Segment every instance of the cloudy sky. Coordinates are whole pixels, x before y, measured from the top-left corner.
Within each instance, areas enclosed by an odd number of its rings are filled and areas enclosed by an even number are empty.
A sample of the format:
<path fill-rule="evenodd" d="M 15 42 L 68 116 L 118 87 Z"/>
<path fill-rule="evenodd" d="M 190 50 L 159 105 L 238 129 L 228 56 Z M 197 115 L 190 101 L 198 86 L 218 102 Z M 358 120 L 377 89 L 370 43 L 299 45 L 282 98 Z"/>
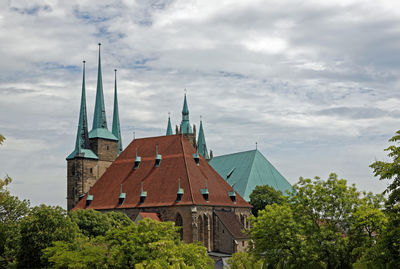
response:
<path fill-rule="evenodd" d="M 369 166 L 376 159 L 387 159 L 383 150 L 388 145 L 387 141 L 400 127 L 400 1 L 339 0 L 329 1 L 312 0 L 218 1 L 193 0 L 161 1 L 83 1 L 27 1 L 0 0 L 0 131 L 7 139 L 0 149 L 0 178 L 8 173 L 13 179 L 11 193 L 30 200 L 35 205 L 43 203 L 66 207 L 66 156 L 74 149 L 81 88 L 82 60 L 86 60 L 88 121 L 92 123 L 95 96 L 98 41 L 102 43 L 103 82 L 108 123 L 111 129 L 113 94 L 113 69 L 118 68 L 119 106 L 124 147 L 131 141 L 135 132 L 137 137 L 164 135 L 169 111 L 173 125 L 180 124 L 184 87 L 187 91 L 191 122 L 197 125 L 202 115 L 208 147 L 217 155 L 253 149 L 258 141 L 258 148 L 292 184 L 301 176 L 326 178 L 330 172 L 335 172 L 362 190 L 382 192 L 388 184 L 375 179 Z"/>

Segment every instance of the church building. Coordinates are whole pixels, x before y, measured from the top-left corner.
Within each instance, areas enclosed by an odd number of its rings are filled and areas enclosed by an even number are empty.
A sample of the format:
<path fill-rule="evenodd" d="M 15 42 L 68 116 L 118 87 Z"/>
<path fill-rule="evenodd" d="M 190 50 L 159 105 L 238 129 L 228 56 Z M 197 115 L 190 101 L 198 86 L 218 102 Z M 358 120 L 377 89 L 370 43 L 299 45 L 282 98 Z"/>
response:
<path fill-rule="evenodd" d="M 181 239 L 187 243 L 199 241 L 211 252 L 220 252 L 230 254 L 247 248 L 248 237 L 243 231 L 249 227 L 248 218 L 251 214 L 251 207 L 231 185 L 213 169 L 208 162 L 213 153 L 208 154 L 202 122 L 200 124 L 198 138 L 196 142 L 196 127 L 190 125 L 188 104 L 185 94 L 181 125 L 176 127 L 176 134 L 173 134 L 169 117 L 166 136 L 135 139 L 122 151 L 118 107 L 116 74 L 115 72 L 114 108 L 112 130 L 108 131 L 104 102 L 102 82 L 100 48 L 99 43 L 99 58 L 95 110 L 92 130 L 88 133 L 85 90 L 85 64 L 83 70 L 82 95 L 75 149 L 67 158 L 67 190 L 68 210 L 77 209 L 93 209 L 101 211 L 120 211 L 126 213 L 133 221 L 148 216 L 164 221 L 173 221 L 177 226 L 181 226 Z"/>

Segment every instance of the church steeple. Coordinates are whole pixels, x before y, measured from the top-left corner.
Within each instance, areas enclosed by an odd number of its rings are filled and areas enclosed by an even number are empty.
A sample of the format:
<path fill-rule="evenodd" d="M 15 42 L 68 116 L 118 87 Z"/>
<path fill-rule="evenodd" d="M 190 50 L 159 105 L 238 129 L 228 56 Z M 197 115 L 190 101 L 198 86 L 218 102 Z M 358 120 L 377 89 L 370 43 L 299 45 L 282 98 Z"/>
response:
<path fill-rule="evenodd" d="M 102 138 L 112 140 L 119 140 L 108 130 L 107 126 L 106 115 L 104 101 L 103 89 L 102 78 L 101 61 L 101 57 L 100 48 L 101 44 L 99 42 L 98 71 L 97 84 L 96 97 L 94 114 L 93 121 L 93 127 L 89 134 L 89 139 L 96 138 Z"/>
<path fill-rule="evenodd" d="M 168 122 L 166 134 L 168 137 L 168 135 L 172 135 L 173 134 L 172 129 L 170 118 L 170 116 L 169 114 L 168 121 Z"/>
<path fill-rule="evenodd" d="M 182 134 L 191 134 L 193 133 L 192 129 L 190 125 L 189 118 L 189 111 L 187 103 L 186 94 L 185 92 L 184 98 L 184 102 L 182 112 L 182 117 L 181 126 L 180 130 Z"/>
<path fill-rule="evenodd" d="M 86 104 L 85 76 L 85 61 L 83 61 L 83 72 L 82 87 L 81 100 L 79 118 L 77 133 L 75 148 L 73 152 L 67 157 L 67 160 L 72 159 L 76 157 L 90 158 L 97 159 L 97 157 L 90 149 L 88 133 L 87 115 Z"/>
<path fill-rule="evenodd" d="M 120 127 L 119 114 L 118 104 L 117 93 L 117 69 L 115 69 L 115 75 L 114 94 L 114 108 L 113 115 L 112 132 L 114 136 L 118 139 L 118 153 L 119 155 L 122 151 L 122 144 Z"/>
<path fill-rule="evenodd" d="M 107 128 L 106 115 L 104 102 L 103 89 L 102 79 L 101 60 L 101 55 L 100 48 L 101 44 L 99 43 L 98 67 L 97 85 L 96 96 L 95 109 L 94 114 L 93 125 L 93 129 L 102 128 L 108 129 Z"/>
<path fill-rule="evenodd" d="M 200 126 L 198 140 L 198 153 L 204 157 L 205 159 L 209 159 L 205 137 L 202 122 L 202 120 L 200 120 Z"/>

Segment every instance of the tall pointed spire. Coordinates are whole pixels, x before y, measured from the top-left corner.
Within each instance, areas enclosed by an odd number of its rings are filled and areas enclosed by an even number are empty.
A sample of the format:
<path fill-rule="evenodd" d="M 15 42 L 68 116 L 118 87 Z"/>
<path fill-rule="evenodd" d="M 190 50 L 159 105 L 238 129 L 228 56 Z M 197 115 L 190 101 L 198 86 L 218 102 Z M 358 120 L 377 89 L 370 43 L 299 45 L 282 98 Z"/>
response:
<path fill-rule="evenodd" d="M 77 133 L 75 148 L 73 152 L 66 159 L 72 159 L 76 157 L 84 157 L 97 159 L 97 157 L 90 149 L 88 133 L 87 115 L 86 104 L 86 100 L 85 77 L 85 61 L 83 61 L 83 72 L 82 87 L 81 100 L 79 118 Z"/>
<path fill-rule="evenodd" d="M 169 112 L 168 122 L 166 134 L 168 137 L 168 135 L 172 135 L 173 134 L 172 129 L 170 118 L 170 114 Z"/>
<path fill-rule="evenodd" d="M 93 129 L 102 128 L 108 129 L 107 128 L 106 115 L 104 102 L 103 89 L 102 79 L 101 62 L 101 51 L 100 49 L 101 45 L 99 42 L 98 68 L 97 86 L 96 95 L 95 109 L 94 114 L 93 125 Z"/>
<path fill-rule="evenodd" d="M 89 134 L 89 138 L 102 138 L 112 140 L 118 140 L 118 138 L 109 131 L 107 127 L 106 115 L 104 102 L 103 87 L 102 81 L 101 58 L 101 53 L 100 48 L 101 44 L 99 42 L 98 71 L 97 85 L 96 96 L 95 107 L 93 121 L 93 127 Z"/>
<path fill-rule="evenodd" d="M 200 120 L 200 126 L 198 140 L 198 153 L 202 155 L 205 159 L 209 159 L 205 137 L 202 122 L 202 120 Z"/>
<path fill-rule="evenodd" d="M 118 139 L 118 153 L 119 155 L 122 151 L 122 144 L 120 127 L 119 114 L 118 104 L 117 93 L 117 69 L 115 69 L 115 76 L 114 95 L 114 108 L 113 115 L 112 132 L 114 136 Z"/>
<path fill-rule="evenodd" d="M 192 129 L 190 125 L 189 118 L 189 111 L 187 103 L 186 94 L 185 92 L 184 98 L 184 102 L 182 112 L 182 116 L 181 127 L 181 133 L 184 134 L 191 134 L 193 133 Z M 185 90 L 186 92 L 186 89 Z"/>

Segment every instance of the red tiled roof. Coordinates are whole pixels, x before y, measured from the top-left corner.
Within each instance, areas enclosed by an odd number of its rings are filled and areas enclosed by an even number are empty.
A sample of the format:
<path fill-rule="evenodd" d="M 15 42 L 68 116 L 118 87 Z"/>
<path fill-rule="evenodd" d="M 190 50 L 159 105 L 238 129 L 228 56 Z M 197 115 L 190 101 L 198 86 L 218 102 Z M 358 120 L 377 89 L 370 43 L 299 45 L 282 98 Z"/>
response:
<path fill-rule="evenodd" d="M 215 213 L 217 216 L 221 221 L 226 228 L 231 234 L 234 238 L 238 239 L 250 237 L 242 232 L 243 227 L 242 223 L 241 223 L 233 212 L 215 211 Z"/>
<path fill-rule="evenodd" d="M 161 222 L 160 218 L 159 218 L 157 213 L 141 212 L 138 214 L 141 215 L 142 219 L 148 218 Z"/>
<path fill-rule="evenodd" d="M 165 136 L 137 139 L 133 140 L 130 144 L 111 165 L 90 190 L 93 200 L 88 208 L 97 209 L 104 209 L 142 207 L 152 207 L 178 205 L 206 205 L 252 207 L 236 191 L 236 203 L 232 202 L 227 192 L 234 190 L 207 162 L 201 155 L 198 167 L 195 162 L 193 156 L 196 151 L 188 140 L 180 135 Z M 180 178 L 180 185 L 184 192 L 181 202 L 176 202 L 178 187 L 178 178 Z M 126 194 L 126 198 L 122 206 L 117 205 L 122 183 L 122 191 Z M 158 148 L 158 154 L 162 155 L 160 167 L 155 167 L 156 144 Z M 200 190 L 205 188 L 206 180 L 209 194 L 208 203 L 203 197 Z M 136 155 L 136 148 L 141 160 L 140 167 L 134 170 L 134 162 Z M 144 203 L 140 204 L 141 183 L 143 186 L 143 191 L 148 193 Z M 86 208 L 86 195 L 74 208 Z"/>

